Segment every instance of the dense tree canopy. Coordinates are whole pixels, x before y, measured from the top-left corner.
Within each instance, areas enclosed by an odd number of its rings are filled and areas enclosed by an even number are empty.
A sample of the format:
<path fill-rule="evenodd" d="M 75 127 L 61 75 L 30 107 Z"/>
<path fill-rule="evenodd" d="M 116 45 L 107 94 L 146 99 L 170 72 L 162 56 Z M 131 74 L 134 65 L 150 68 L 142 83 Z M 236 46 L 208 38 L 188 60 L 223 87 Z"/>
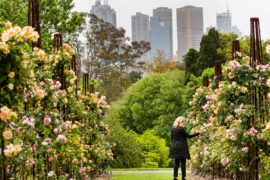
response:
<path fill-rule="evenodd" d="M 179 71 L 175 71 L 170 73 L 160 74 L 155 74 L 151 76 L 144 78 L 131 86 L 126 93 L 116 109 L 116 115 L 124 127 L 128 127 L 136 132 L 141 134 L 148 129 L 154 128 L 159 136 L 169 139 L 170 131 L 173 122 L 177 116 L 181 115 L 182 109 L 183 78 L 183 72 Z"/>

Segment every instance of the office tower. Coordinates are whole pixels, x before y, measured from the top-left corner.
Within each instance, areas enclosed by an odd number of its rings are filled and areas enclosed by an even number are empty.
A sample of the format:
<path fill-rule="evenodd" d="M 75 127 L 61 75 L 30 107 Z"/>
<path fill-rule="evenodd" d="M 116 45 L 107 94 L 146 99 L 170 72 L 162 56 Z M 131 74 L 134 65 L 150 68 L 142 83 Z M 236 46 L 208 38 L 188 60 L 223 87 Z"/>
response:
<path fill-rule="evenodd" d="M 115 10 L 111 8 L 108 4 L 107 0 L 104 0 L 104 1 L 103 5 L 100 0 L 96 0 L 96 1 L 95 5 L 93 5 L 91 10 L 90 12 L 91 14 L 95 14 L 98 18 L 102 19 L 106 22 L 108 22 L 114 25 L 115 27 L 116 25 L 116 14 Z"/>
<path fill-rule="evenodd" d="M 151 34 L 150 38 L 151 48 L 151 58 L 155 57 L 157 51 L 162 51 L 167 59 L 172 59 L 173 57 L 173 41 L 172 20 L 172 9 L 171 9 L 164 7 L 160 7 L 153 10 L 153 15 L 150 19 L 150 28 Z"/>
<path fill-rule="evenodd" d="M 218 12 L 216 16 L 217 26 L 217 30 L 220 32 L 224 33 L 228 33 L 232 32 L 232 19 L 231 14 L 228 9 L 227 12 L 219 13 Z"/>
<path fill-rule="evenodd" d="M 177 26 L 178 46 L 178 55 L 179 60 L 183 61 L 183 56 L 188 52 L 190 48 L 193 48 L 199 51 L 201 39 L 203 35 L 203 8 L 201 7 L 187 6 L 184 7 L 180 8 L 177 9 Z"/>
<path fill-rule="evenodd" d="M 131 17 L 132 27 L 132 41 L 146 41 L 150 42 L 150 29 L 149 20 L 149 16 L 141 13 L 137 12 L 136 15 L 135 15 Z"/>
<path fill-rule="evenodd" d="M 132 41 L 145 41 L 150 42 L 150 31 L 149 16 L 138 12 L 137 11 L 136 15 L 135 15 L 131 17 L 132 29 Z M 144 61 L 149 61 L 150 59 L 150 54 L 148 53 L 144 54 L 139 60 Z"/>

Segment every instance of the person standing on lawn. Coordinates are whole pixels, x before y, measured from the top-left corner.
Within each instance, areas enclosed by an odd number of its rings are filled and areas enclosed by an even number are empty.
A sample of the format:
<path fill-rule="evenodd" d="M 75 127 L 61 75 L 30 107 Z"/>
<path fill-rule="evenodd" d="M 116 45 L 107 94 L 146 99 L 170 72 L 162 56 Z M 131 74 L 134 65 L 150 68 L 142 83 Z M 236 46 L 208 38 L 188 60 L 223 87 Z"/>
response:
<path fill-rule="evenodd" d="M 174 164 L 174 180 L 178 180 L 178 171 L 180 163 L 181 161 L 181 168 L 182 176 L 182 180 L 185 180 L 186 178 L 186 159 L 190 159 L 190 155 L 187 140 L 187 138 L 192 138 L 197 136 L 201 134 L 200 133 L 196 133 L 191 135 L 186 132 L 185 126 L 186 120 L 184 117 L 181 116 L 177 118 L 176 119 L 171 130 L 171 134 L 172 144 L 169 157 L 174 159 L 175 163 Z"/>

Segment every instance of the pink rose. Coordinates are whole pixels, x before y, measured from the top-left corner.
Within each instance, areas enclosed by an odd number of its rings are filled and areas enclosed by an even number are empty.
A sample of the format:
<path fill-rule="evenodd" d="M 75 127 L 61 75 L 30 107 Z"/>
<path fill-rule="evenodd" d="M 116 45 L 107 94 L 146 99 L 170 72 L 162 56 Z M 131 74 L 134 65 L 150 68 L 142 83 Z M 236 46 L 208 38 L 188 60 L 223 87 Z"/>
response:
<path fill-rule="evenodd" d="M 249 151 L 249 147 L 246 147 L 242 148 L 242 152 L 243 151 L 246 153 L 250 152 Z"/>
<path fill-rule="evenodd" d="M 51 119 L 47 114 L 44 118 L 44 123 L 45 125 L 49 125 L 51 123 Z"/>
<path fill-rule="evenodd" d="M 55 89 L 60 89 L 61 87 L 61 83 L 58 81 L 56 81 L 55 85 Z"/>
<path fill-rule="evenodd" d="M 253 127 L 249 129 L 251 130 L 248 131 L 248 135 L 253 135 L 253 136 L 257 134 L 258 131 Z"/>
<path fill-rule="evenodd" d="M 66 142 L 66 137 L 63 135 L 58 135 L 57 140 L 57 141 L 62 142 Z"/>
<path fill-rule="evenodd" d="M 55 134 L 58 134 L 59 132 L 57 128 L 56 128 L 53 130 Z"/>
<path fill-rule="evenodd" d="M 80 167 L 79 173 L 81 174 L 85 174 L 86 172 L 86 167 L 82 167 L 81 169 Z"/>

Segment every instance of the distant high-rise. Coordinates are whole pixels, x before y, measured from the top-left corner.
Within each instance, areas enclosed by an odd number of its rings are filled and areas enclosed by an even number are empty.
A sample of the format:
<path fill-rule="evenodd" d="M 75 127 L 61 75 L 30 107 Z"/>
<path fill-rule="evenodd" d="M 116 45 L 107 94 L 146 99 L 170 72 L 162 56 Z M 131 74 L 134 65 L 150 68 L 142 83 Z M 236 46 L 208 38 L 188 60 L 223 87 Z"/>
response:
<path fill-rule="evenodd" d="M 114 25 L 115 27 L 116 25 L 116 14 L 115 10 L 111 8 L 108 4 L 107 0 L 104 0 L 104 1 L 103 5 L 100 0 L 96 0 L 96 1 L 95 5 L 93 5 L 91 10 L 90 12 L 91 14 L 95 14 L 98 18 L 102 19 L 106 22 L 108 22 Z"/>
<path fill-rule="evenodd" d="M 137 12 L 136 15 L 135 15 L 131 17 L 132 29 L 132 41 L 145 41 L 150 42 L 150 31 L 149 16 L 141 13 Z M 149 53 L 147 53 L 141 57 L 140 60 L 145 61 L 143 60 L 149 61 L 150 57 Z"/>
<path fill-rule="evenodd" d="M 231 14 L 228 9 L 227 12 L 219 13 L 217 13 L 216 17 L 217 25 L 217 29 L 219 32 L 228 33 L 232 32 L 232 19 Z"/>
<path fill-rule="evenodd" d="M 193 48 L 199 51 L 201 39 L 203 35 L 203 8 L 201 7 L 187 6 L 184 7 L 180 8 L 177 9 L 177 26 L 178 46 L 178 56 L 179 60 L 182 60 L 184 55 L 188 52 L 190 48 Z"/>
<path fill-rule="evenodd" d="M 131 17 L 132 25 L 132 41 L 146 41 L 150 42 L 150 29 L 149 20 L 149 16 L 138 12 L 137 11 L 136 15 L 135 15 Z"/>
<path fill-rule="evenodd" d="M 151 58 L 152 58 L 156 55 L 157 51 L 163 51 L 164 54 L 167 59 L 172 59 L 173 57 L 173 41 L 172 20 L 172 9 L 170 9 L 166 7 L 160 7 L 153 10 L 153 15 L 150 19 L 150 28 L 151 34 L 150 38 L 151 48 Z"/>

